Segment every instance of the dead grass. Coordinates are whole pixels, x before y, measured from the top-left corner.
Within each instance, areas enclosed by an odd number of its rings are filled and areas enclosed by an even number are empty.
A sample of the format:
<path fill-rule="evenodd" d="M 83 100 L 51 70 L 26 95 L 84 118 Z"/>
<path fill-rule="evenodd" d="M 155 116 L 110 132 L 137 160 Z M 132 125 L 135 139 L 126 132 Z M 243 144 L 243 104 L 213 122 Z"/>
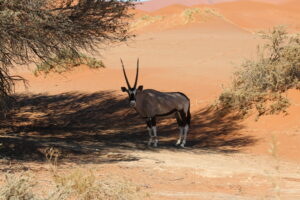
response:
<path fill-rule="evenodd" d="M 215 10 L 211 8 L 202 8 L 204 9 L 196 8 L 188 8 L 183 11 L 181 15 L 183 18 L 185 24 L 191 23 L 199 21 L 202 22 L 206 21 L 211 18 L 216 17 L 220 18 L 224 18 L 222 15 Z"/>
<path fill-rule="evenodd" d="M 54 185 L 53 189 L 46 191 L 46 195 L 41 195 L 38 193 L 36 188 L 38 185 L 34 179 L 32 174 L 28 173 L 24 173 L 19 175 L 13 174 L 7 174 L 6 177 L 5 182 L 0 191 L 0 199 L 3 200 L 67 200 L 71 199 L 82 200 L 133 200 L 144 199 L 147 195 L 141 191 L 139 187 L 128 181 L 115 177 L 97 177 L 92 170 L 88 170 L 79 168 L 66 173 L 67 172 L 59 172 L 56 170 L 52 170 L 53 179 L 52 184 Z"/>
<path fill-rule="evenodd" d="M 65 188 L 66 191 L 70 191 L 71 197 L 76 199 L 83 200 L 88 200 L 93 199 L 98 200 L 102 199 L 113 200 L 126 200 L 142 199 L 139 187 L 136 186 L 132 183 L 128 181 L 119 178 L 97 177 L 94 174 L 91 170 L 77 169 L 68 174 L 60 173 L 54 174 L 54 181 L 57 187 Z"/>
<path fill-rule="evenodd" d="M 144 15 L 140 17 L 133 20 L 131 24 L 131 30 L 134 30 L 141 29 L 150 25 L 155 24 L 159 24 L 163 27 L 169 27 L 181 25 L 184 25 L 192 23 L 199 23 L 204 22 L 212 18 L 220 18 L 225 20 L 224 16 L 222 16 L 219 12 L 214 9 L 210 8 L 188 8 L 180 12 L 169 15 Z"/>
<path fill-rule="evenodd" d="M 38 199 L 33 192 L 33 187 L 34 187 L 36 183 L 32 180 L 32 177 L 28 174 L 15 175 L 11 174 L 6 174 L 5 179 L 5 185 L 1 187 L 0 192 L 0 199 L 3 200 L 34 200 Z"/>

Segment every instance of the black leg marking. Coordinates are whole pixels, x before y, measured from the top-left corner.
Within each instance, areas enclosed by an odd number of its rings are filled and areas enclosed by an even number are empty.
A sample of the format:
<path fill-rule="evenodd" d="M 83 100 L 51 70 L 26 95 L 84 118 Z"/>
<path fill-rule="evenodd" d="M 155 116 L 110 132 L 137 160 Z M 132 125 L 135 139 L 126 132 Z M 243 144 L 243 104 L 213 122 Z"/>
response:
<path fill-rule="evenodd" d="M 148 118 L 146 122 L 147 123 L 147 127 L 149 128 L 153 128 L 151 127 L 156 126 L 156 117 L 150 117 L 152 118 Z"/>
<path fill-rule="evenodd" d="M 147 120 L 146 123 L 148 128 L 152 128 L 152 122 L 151 118 Z"/>
<path fill-rule="evenodd" d="M 148 142 L 148 146 L 152 146 L 151 145 L 154 139 L 154 145 L 156 148 L 158 141 L 156 134 L 157 134 L 156 131 L 156 117 L 150 117 L 152 118 L 148 118 L 146 122 L 147 124 L 149 134 L 149 138 L 150 137 Z"/>
<path fill-rule="evenodd" d="M 185 126 L 187 123 L 187 116 L 183 110 L 182 111 L 181 109 L 180 114 L 182 121 L 182 126 Z"/>
<path fill-rule="evenodd" d="M 183 122 L 181 116 L 179 112 L 176 112 L 175 114 L 178 126 L 183 126 Z"/>
<path fill-rule="evenodd" d="M 152 126 L 156 126 L 156 117 L 152 117 L 151 120 L 151 122 Z"/>

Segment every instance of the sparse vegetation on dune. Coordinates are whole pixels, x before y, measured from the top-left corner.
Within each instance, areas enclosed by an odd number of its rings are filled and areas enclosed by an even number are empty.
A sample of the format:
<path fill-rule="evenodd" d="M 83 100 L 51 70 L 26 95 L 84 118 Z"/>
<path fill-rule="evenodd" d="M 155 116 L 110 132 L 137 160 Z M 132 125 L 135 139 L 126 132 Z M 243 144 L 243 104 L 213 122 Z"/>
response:
<path fill-rule="evenodd" d="M 141 16 L 141 17 L 134 20 L 132 24 L 131 22 L 131 29 L 139 29 L 152 24 L 163 21 L 165 17 L 166 16 L 155 15 L 157 16 L 146 15 L 145 15 Z"/>
<path fill-rule="evenodd" d="M 254 110 L 257 112 L 257 116 L 282 113 L 286 113 L 290 103 L 286 95 L 286 92 L 291 89 L 300 89 L 300 39 L 299 35 L 289 35 L 283 26 L 273 28 L 269 33 L 263 32 L 259 33 L 260 37 L 266 40 L 266 44 L 261 47 L 258 47 L 257 60 L 246 60 L 237 70 L 234 74 L 232 83 L 229 88 L 225 88 L 218 101 L 218 107 L 224 110 L 230 111 L 234 110 L 239 112 L 244 116 L 249 113 L 249 111 Z"/>
<path fill-rule="evenodd" d="M 79 53 L 78 55 L 74 57 L 70 51 L 65 50 L 61 52 L 61 54 L 56 56 L 41 63 L 36 65 L 36 69 L 35 69 L 34 73 L 36 76 L 40 74 L 45 74 L 45 75 L 52 72 L 57 73 L 62 73 L 70 70 L 82 64 L 86 65 L 90 68 L 93 69 L 104 68 L 105 66 L 102 61 L 96 59 L 92 57 L 86 56 L 85 54 Z"/>
<path fill-rule="evenodd" d="M 164 26 L 162 27 L 167 27 L 171 28 L 174 26 L 183 25 L 193 23 L 199 23 L 207 21 L 207 20 L 215 17 L 225 19 L 220 13 L 215 10 L 211 8 L 206 7 L 204 8 L 188 8 L 180 12 L 172 14 L 160 15 L 144 15 L 138 18 L 134 19 L 132 23 L 131 24 L 131 29 L 134 30 L 139 30 L 147 26 L 154 24 L 158 24 Z"/>
<path fill-rule="evenodd" d="M 205 8 L 201 8 L 203 9 L 197 8 L 189 8 L 184 10 L 181 15 L 184 19 L 184 21 L 186 24 L 189 23 L 196 22 L 197 20 L 201 22 L 201 21 L 205 21 L 210 18 L 215 17 L 223 18 L 223 16 L 215 10 L 211 8 L 207 8 L 207 7 Z"/>

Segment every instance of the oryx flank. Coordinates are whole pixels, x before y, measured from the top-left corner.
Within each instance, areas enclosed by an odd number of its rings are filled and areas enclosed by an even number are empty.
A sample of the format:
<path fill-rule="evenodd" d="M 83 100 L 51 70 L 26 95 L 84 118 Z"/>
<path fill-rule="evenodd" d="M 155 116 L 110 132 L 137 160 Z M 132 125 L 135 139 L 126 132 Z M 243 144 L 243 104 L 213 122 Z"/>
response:
<path fill-rule="evenodd" d="M 157 134 L 156 121 L 156 117 L 169 115 L 175 112 L 175 114 L 180 131 L 178 140 L 176 144 L 182 147 L 186 144 L 187 133 L 189 128 L 191 118 L 190 109 L 190 102 L 188 97 L 184 94 L 180 92 L 160 92 L 153 89 L 147 89 L 143 90 L 143 86 L 141 85 L 137 87 L 138 78 L 139 70 L 139 58 L 137 61 L 137 68 L 135 82 L 133 87 L 131 87 L 127 77 L 122 59 L 121 58 L 121 62 L 125 79 L 128 87 L 121 87 L 121 90 L 128 93 L 129 98 L 130 106 L 135 108 L 139 115 L 145 119 L 146 119 L 147 127 L 150 137 L 148 144 L 149 147 L 153 143 L 154 147 L 156 147 L 158 142 Z"/>

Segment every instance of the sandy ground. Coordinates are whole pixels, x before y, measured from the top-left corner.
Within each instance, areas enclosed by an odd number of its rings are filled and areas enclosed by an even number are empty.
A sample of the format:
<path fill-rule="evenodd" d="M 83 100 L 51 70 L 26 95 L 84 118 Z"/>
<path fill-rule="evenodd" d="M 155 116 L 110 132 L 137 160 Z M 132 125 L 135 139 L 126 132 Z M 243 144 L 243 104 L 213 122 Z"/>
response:
<path fill-rule="evenodd" d="M 25 155 L 8 158 L 1 160 L 0 167 L 3 176 L 4 172 L 19 172 L 25 170 L 34 172 L 39 183 L 44 184 L 51 178 L 49 167 L 40 154 L 40 149 L 54 146 L 64 153 L 59 160 L 59 169 L 66 172 L 77 167 L 91 169 L 98 175 L 120 176 L 137 184 L 149 195 L 148 199 L 208 199 L 225 200 L 268 199 L 300 199 L 300 158 L 298 148 L 300 144 L 300 120 L 299 116 L 300 106 L 300 95 L 295 90 L 289 93 L 293 103 L 287 116 L 273 116 L 263 117 L 257 122 L 252 118 L 242 120 L 229 116 L 217 116 L 209 108 L 222 89 L 230 80 L 234 67 L 239 65 L 245 58 L 255 58 L 256 46 L 260 41 L 255 35 L 223 20 L 214 19 L 205 23 L 177 26 L 172 29 L 140 33 L 130 42 L 105 49 L 100 57 L 106 65 L 106 69 L 90 70 L 83 66 L 62 75 L 54 75 L 34 77 L 30 70 L 16 69 L 16 72 L 29 80 L 30 85 L 26 90 L 21 84 L 17 86 L 19 108 L 11 118 L 13 126 L 4 126 L 10 133 L 1 136 L 1 140 L 18 145 Z M 174 146 L 178 132 L 174 120 L 165 119 L 160 121 L 158 131 L 160 142 L 158 148 L 148 148 L 146 144 L 148 139 L 144 122 L 128 106 L 126 95 L 120 92 L 120 87 L 125 85 L 120 63 L 120 56 L 124 61 L 128 75 L 132 82 L 135 75 L 136 58 L 140 58 L 140 71 L 139 84 L 147 88 L 152 88 L 163 91 L 181 91 L 190 97 L 193 120 L 186 148 L 181 149 Z"/>

